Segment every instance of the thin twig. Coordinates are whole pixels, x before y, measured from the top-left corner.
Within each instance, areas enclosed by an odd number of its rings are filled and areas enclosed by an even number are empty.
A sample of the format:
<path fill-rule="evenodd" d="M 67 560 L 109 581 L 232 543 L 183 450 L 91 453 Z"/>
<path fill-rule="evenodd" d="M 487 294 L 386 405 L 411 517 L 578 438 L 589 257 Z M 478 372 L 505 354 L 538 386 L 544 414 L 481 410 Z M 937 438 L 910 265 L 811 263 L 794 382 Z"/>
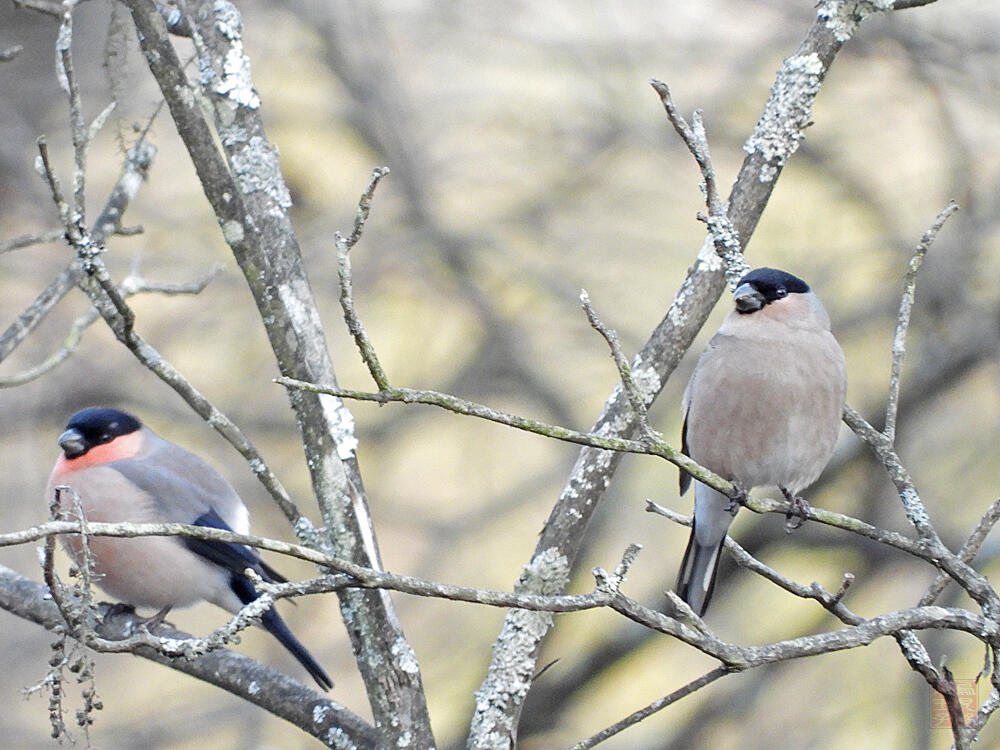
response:
<path fill-rule="evenodd" d="M 64 236 L 65 230 L 61 229 L 57 229 L 38 233 L 24 234 L 6 241 L 0 242 L 0 255 L 24 248 L 40 244 L 44 244 L 54 242 L 60 239 Z"/>
<path fill-rule="evenodd" d="M 667 83 L 651 78 L 650 83 L 660 98 L 670 122 L 698 164 L 702 177 L 702 187 L 709 215 L 698 214 L 698 218 L 708 226 L 717 255 L 723 260 L 727 281 L 732 289 L 738 282 L 750 269 L 743 256 L 739 234 L 728 216 L 727 209 L 717 189 L 714 168 L 700 109 L 693 112 L 691 126 L 687 123 L 674 104 Z"/>
<path fill-rule="evenodd" d="M 983 702 L 975 715 L 966 724 L 966 734 L 971 738 L 975 739 L 989 719 L 1000 706 L 1000 656 L 995 648 L 988 649 L 986 668 L 990 669 L 990 679 L 992 687 L 990 694 Z"/>
<path fill-rule="evenodd" d="M 90 229 L 91 237 L 95 243 L 102 245 L 114 234 L 131 234 L 136 232 L 123 229 L 122 224 L 123 214 L 137 193 L 139 187 L 146 179 L 157 151 L 156 146 L 145 139 L 159 108 L 151 116 L 138 140 L 127 152 L 120 175 L 103 208 Z"/>
<path fill-rule="evenodd" d="M 93 279 L 104 291 L 117 313 L 118 321 L 124 335 L 130 334 L 134 323 L 134 314 L 113 282 L 107 269 L 100 256 L 105 250 L 102 242 L 96 242 L 84 223 L 82 212 L 76 205 L 69 207 L 63 196 L 59 179 L 55 174 L 50 161 L 46 141 L 39 139 L 39 148 L 43 175 L 66 226 L 65 236 L 77 253 L 77 257 L 86 275 Z M 74 192 L 74 201 L 84 199 L 80 193 Z M 74 182 L 78 184 L 83 179 L 75 175 Z M 93 299 L 95 293 L 89 290 Z"/>
<path fill-rule="evenodd" d="M 873 427 L 857 412 L 849 406 L 844 406 L 844 421 L 873 451 L 896 488 L 907 518 L 917 531 L 925 557 L 959 584 L 991 616 L 1000 616 L 1000 597 L 986 578 L 963 561 L 942 542 L 933 525 L 911 477 L 887 437 Z"/>
<path fill-rule="evenodd" d="M 966 563 L 971 563 L 992 529 L 1000 520 L 1000 497 L 991 504 L 961 548 L 958 553 L 958 557 Z M 935 579 L 919 602 L 919 606 L 925 606 L 931 604 L 935 601 L 951 578 L 941 572 Z"/>
<path fill-rule="evenodd" d="M 75 71 L 72 54 L 72 14 L 77 0 L 66 0 L 63 4 L 63 13 L 56 46 L 57 56 L 57 75 L 69 101 L 70 128 L 74 153 L 73 192 L 72 210 L 75 223 L 82 225 L 85 221 L 85 199 L 86 157 L 88 145 L 88 134 L 83 119 L 81 98 L 75 78 Z"/>
<path fill-rule="evenodd" d="M 346 240 L 348 249 L 353 248 L 360 239 L 365 225 L 368 219 L 375 190 L 382 179 L 390 174 L 389 167 L 383 167 L 374 168 L 369 184 L 359 199 L 357 211 L 351 235 Z"/>
<path fill-rule="evenodd" d="M 901 370 L 906 348 L 906 340 L 915 294 L 917 276 L 923 260 L 947 219 L 958 210 L 958 205 L 952 200 L 938 215 L 929 229 L 925 232 L 911 257 L 905 279 L 892 346 L 892 359 L 886 411 L 884 434 L 892 444 L 895 440 L 899 398 Z"/>
<path fill-rule="evenodd" d="M 795 596 L 816 601 L 847 625 L 857 625 L 864 619 L 850 611 L 841 601 L 854 580 L 854 576 L 848 572 L 843 575 L 840 587 L 836 593 L 831 593 L 815 581 L 809 586 L 805 586 L 789 579 L 757 559 L 728 535 L 725 540 L 725 548 L 733 557 L 737 564 L 757 574 Z M 681 514 L 647 499 L 645 510 L 665 517 L 678 524 L 690 527 L 692 522 L 691 517 Z"/>
<path fill-rule="evenodd" d="M 965 720 L 960 696 L 951 671 L 946 665 L 942 665 L 940 671 L 944 676 L 935 687 L 944 700 L 949 715 L 949 719 L 954 739 L 955 750 L 969 750 L 970 745 L 964 733 L 965 725 Z"/>
<path fill-rule="evenodd" d="M 99 244 L 120 230 L 122 217 L 147 175 L 157 149 L 143 137 L 129 150 L 120 175 L 91 231 L 92 240 Z M 83 272 L 80 262 L 74 258 L 60 273 L 17 318 L 0 337 L 0 363 L 16 349 L 55 306 L 77 283 Z M 64 237 L 66 233 L 66 220 L 59 236 Z M 43 178 L 47 179 L 45 168 L 40 170 Z"/>
<path fill-rule="evenodd" d="M 704 135 L 703 127 L 700 136 L 686 121 L 677 109 L 674 103 L 668 86 L 665 82 L 651 78 L 649 82 L 660 98 L 670 122 L 689 150 L 697 163 L 702 175 L 704 191 L 709 210 L 713 213 L 721 213 L 723 209 L 723 203 L 716 187 L 714 168 Z"/>
<path fill-rule="evenodd" d="M 37 140 L 40 159 L 36 164 L 36 169 L 47 184 L 58 211 L 64 227 L 64 236 L 76 229 L 76 225 L 72 218 L 71 209 L 64 196 L 61 184 L 52 166 L 48 150 L 47 139 L 41 135 Z"/>
<path fill-rule="evenodd" d="M 731 672 L 726 666 L 719 666 L 690 682 L 682 687 L 638 710 L 621 720 L 590 737 L 572 746 L 571 750 L 586 750 L 594 747 L 602 742 L 649 717 L 655 713 L 704 687 Z"/>
<path fill-rule="evenodd" d="M 342 398 L 379 403 L 417 403 L 434 406 L 459 414 L 476 417 L 547 437 L 605 450 L 658 456 L 682 468 L 700 481 L 729 496 L 733 496 L 737 490 L 730 482 L 700 465 L 665 442 L 650 442 L 583 432 L 515 415 L 445 393 L 436 391 L 393 387 L 377 392 L 370 392 L 328 387 L 280 376 L 272 381 L 289 388 L 332 395 Z"/>
<path fill-rule="evenodd" d="M 335 232 L 335 239 L 340 287 L 340 301 L 346 324 L 372 377 L 381 392 L 390 388 L 388 379 L 380 363 L 376 352 L 355 310 L 353 298 L 353 287 L 350 257 L 350 251 L 360 239 L 370 212 L 371 201 L 379 181 L 389 173 L 389 168 L 381 167 L 373 170 L 372 179 L 360 198 L 352 232 L 349 237 L 344 238 L 340 232 Z"/>
<path fill-rule="evenodd" d="M 633 377 L 631 368 L 622 350 L 616 331 L 605 325 L 596 314 L 586 290 L 580 292 L 580 301 L 590 324 L 604 339 L 610 348 L 620 379 L 640 428 L 643 438 L 651 443 L 662 442 L 662 437 L 650 426 L 644 397 Z"/>
<path fill-rule="evenodd" d="M 7 376 L 0 376 L 0 388 L 9 388 L 18 386 L 36 379 L 55 368 L 74 353 L 82 341 L 85 330 L 100 318 L 100 313 L 93 305 L 87 312 L 76 319 L 63 341 L 62 346 L 39 364 L 17 373 Z M 221 272 L 221 267 L 217 267 L 202 279 L 193 282 L 181 284 L 169 284 L 147 281 L 137 276 L 126 277 L 122 282 L 122 293 L 126 298 L 139 293 L 160 293 L 168 296 L 182 294 L 199 294 Z"/>

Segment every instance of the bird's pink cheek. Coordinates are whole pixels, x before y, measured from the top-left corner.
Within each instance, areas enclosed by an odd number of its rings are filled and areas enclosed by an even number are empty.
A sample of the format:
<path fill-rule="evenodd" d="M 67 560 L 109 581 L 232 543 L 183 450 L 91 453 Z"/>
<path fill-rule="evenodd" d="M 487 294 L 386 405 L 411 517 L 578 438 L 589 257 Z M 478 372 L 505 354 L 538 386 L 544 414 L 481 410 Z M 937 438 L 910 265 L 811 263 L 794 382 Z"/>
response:
<path fill-rule="evenodd" d="M 62 454 L 58 459 L 53 473 L 54 477 L 108 463 L 114 461 L 133 457 L 137 454 L 141 446 L 142 435 L 139 431 L 126 435 L 120 436 L 108 443 L 93 447 L 81 456 L 69 460 Z"/>

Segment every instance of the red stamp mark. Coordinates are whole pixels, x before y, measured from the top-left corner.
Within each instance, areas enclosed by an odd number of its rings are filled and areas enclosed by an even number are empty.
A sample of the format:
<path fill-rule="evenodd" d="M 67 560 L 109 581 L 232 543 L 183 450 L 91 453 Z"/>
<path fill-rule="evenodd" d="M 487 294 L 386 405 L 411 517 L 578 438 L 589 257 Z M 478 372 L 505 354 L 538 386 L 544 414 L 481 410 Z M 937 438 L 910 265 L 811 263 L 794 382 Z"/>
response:
<path fill-rule="evenodd" d="M 975 714 L 979 706 L 978 681 L 974 679 L 955 679 L 954 681 L 963 713 L 966 721 Z M 931 719 L 930 724 L 931 728 L 938 728 L 951 729 L 951 724 L 947 708 L 944 699 L 939 693 L 932 691 L 931 696 Z"/>

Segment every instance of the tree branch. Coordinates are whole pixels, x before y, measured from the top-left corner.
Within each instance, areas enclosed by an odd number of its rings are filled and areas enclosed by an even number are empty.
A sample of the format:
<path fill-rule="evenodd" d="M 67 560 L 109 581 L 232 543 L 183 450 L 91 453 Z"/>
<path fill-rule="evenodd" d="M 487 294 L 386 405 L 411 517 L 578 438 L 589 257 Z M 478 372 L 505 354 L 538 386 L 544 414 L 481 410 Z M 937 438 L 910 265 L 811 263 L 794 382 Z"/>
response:
<path fill-rule="evenodd" d="M 118 179 L 106 203 L 91 229 L 91 238 L 99 246 L 109 237 L 120 229 L 122 216 L 148 174 L 156 151 L 156 147 L 141 138 L 128 152 Z M 0 337 L 0 362 L 7 358 L 58 303 L 79 282 L 83 272 L 80 262 L 75 258 L 46 288 L 35 300 Z M 65 236 L 66 230 L 65 225 L 58 236 Z"/>
<path fill-rule="evenodd" d="M 86 313 L 75 320 L 61 347 L 42 362 L 35 366 L 9 376 L 0 376 L 0 388 L 8 388 L 18 386 L 36 379 L 49 372 L 73 354 L 81 342 L 86 329 L 101 317 L 97 308 L 92 306 Z M 168 296 L 182 294 L 199 294 L 218 274 L 221 269 L 217 268 L 201 279 L 187 284 L 166 284 L 149 282 L 139 276 L 131 275 L 122 280 L 121 289 L 125 298 L 138 294 L 151 292 L 164 294 Z"/>
<path fill-rule="evenodd" d="M 655 713 L 730 673 L 729 669 L 724 666 L 719 666 L 680 688 L 640 709 L 587 739 L 572 746 L 571 750 L 587 750 L 647 718 Z"/>
<path fill-rule="evenodd" d="M 817 17 L 795 54 L 785 62 L 776 79 L 772 93 L 754 132 L 743 147 L 747 154 L 727 203 L 727 215 L 746 248 L 787 158 L 793 153 L 810 119 L 813 103 L 828 69 L 843 43 L 826 25 L 826 19 Z M 633 376 L 642 390 L 647 406 L 654 400 L 703 325 L 725 286 L 721 265 L 712 244 L 706 242 L 663 318 L 631 365 Z M 587 526 L 617 468 L 621 455 L 587 447 L 582 450 L 536 545 L 533 560 L 564 558 L 565 565 L 552 569 L 550 578 L 536 579 L 533 585 L 545 588 L 564 585 L 564 568 L 569 568 L 578 554 Z M 477 694 L 477 706 L 467 744 L 470 749 L 508 749 L 527 689 L 509 695 L 501 686 L 500 673 L 513 671 L 520 685 L 528 685 L 537 668 L 538 649 L 550 626 L 541 620 L 525 631 L 532 636 L 503 641 L 516 625 L 517 612 L 510 614 L 496 643 L 491 666 Z M 629 437 L 636 428 L 626 395 L 620 386 L 611 394 L 591 433 Z"/>
<path fill-rule="evenodd" d="M 891 612 L 868 619 L 858 619 L 845 628 L 756 646 L 742 646 L 721 640 L 689 609 L 679 618 L 652 610 L 621 593 L 618 588 L 638 547 L 631 546 L 613 575 L 595 569 L 596 586 L 590 594 L 580 595 L 507 593 L 434 582 L 363 567 L 347 560 L 328 557 L 308 547 L 207 527 L 178 524 L 86 523 L 85 534 L 91 537 L 188 536 L 202 539 L 243 544 L 299 557 L 343 574 L 321 576 L 306 581 L 275 584 L 260 582 L 263 591 L 275 599 L 359 587 L 385 588 L 411 594 L 549 614 L 608 607 L 643 626 L 674 637 L 723 662 L 731 670 L 742 670 L 793 659 L 866 645 L 878 638 L 912 629 L 947 628 L 965 632 L 992 646 L 1000 644 L 1000 624 L 962 609 L 926 606 Z M 62 534 L 80 534 L 82 521 L 52 521 L 30 529 L 0 536 L 0 546 L 25 543 Z M 167 651 L 184 651 L 183 646 L 169 645 Z M 807 591 L 801 591 L 804 598 L 818 598 Z M 826 602 L 832 602 L 839 595 L 830 595 Z"/>
<path fill-rule="evenodd" d="M 374 750 L 381 747 L 376 730 L 349 710 L 289 676 L 241 654 L 223 649 L 214 650 L 196 658 L 170 657 L 152 648 L 142 647 L 133 650 L 135 654 L 223 689 L 289 722 L 332 748 L 347 750 L 354 747 Z M 47 587 L 29 580 L 0 564 L 0 607 L 17 616 L 40 625 L 53 632 L 65 626 L 56 604 L 52 601 Z M 135 616 L 123 613 L 94 626 L 106 640 L 125 639 L 136 627 Z M 162 624 L 155 630 L 160 638 L 188 639 L 189 635 Z"/>
<path fill-rule="evenodd" d="M 901 298 L 892 348 L 892 361 L 886 411 L 884 435 L 892 444 L 895 440 L 902 364 L 905 355 L 906 341 L 915 294 L 916 278 L 924 258 L 947 219 L 958 210 L 958 205 L 952 200 L 939 214 L 929 229 L 925 232 L 910 261 L 904 284 L 904 291 Z"/>
<path fill-rule="evenodd" d="M 720 196 L 716 184 L 714 167 L 700 110 L 695 110 L 692 116 L 693 125 L 689 125 L 675 107 L 667 84 L 653 78 L 650 83 L 659 96 L 670 122 L 698 164 L 703 179 L 702 186 L 709 215 L 698 214 L 698 218 L 707 225 L 717 254 L 723 260 L 727 282 L 734 290 L 738 281 L 751 269 L 744 258 L 738 233 L 727 215 L 727 209 Z"/>
<path fill-rule="evenodd" d="M 201 92 L 212 106 L 214 129 L 200 107 L 190 107 L 190 86 L 161 16 L 152 0 L 125 0 L 133 16 L 148 64 L 160 87 L 216 217 L 253 294 L 282 376 L 335 385 L 336 381 L 320 319 L 289 214 L 291 200 L 280 170 L 276 151 L 267 138 L 242 41 L 241 16 L 232 3 L 197 0 L 186 5 L 199 61 Z M 300 522 L 294 529 L 302 540 L 372 567 L 379 567 L 378 548 L 355 454 L 357 442 L 352 415 L 339 399 L 301 392 L 288 392 L 300 430 L 315 495 L 322 512 L 328 537 L 323 539 Z M 376 722 L 387 745 L 434 746 L 418 663 L 406 639 L 389 598 L 381 592 L 348 590 L 340 594 L 341 610 L 365 684 Z"/>

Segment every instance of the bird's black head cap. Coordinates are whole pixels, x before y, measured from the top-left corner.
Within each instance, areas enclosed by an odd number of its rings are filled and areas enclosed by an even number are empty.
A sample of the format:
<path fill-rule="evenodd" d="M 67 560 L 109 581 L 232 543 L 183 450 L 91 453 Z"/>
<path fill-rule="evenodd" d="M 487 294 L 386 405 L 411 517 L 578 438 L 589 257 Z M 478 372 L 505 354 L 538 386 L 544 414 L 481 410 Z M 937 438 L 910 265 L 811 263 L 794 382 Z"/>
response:
<path fill-rule="evenodd" d="M 93 447 L 110 442 L 120 436 L 132 433 L 142 428 L 141 422 L 135 417 L 125 412 L 110 408 L 88 408 L 74 414 L 67 423 L 65 432 L 60 436 L 59 441 L 67 458 L 75 458 L 84 454 Z"/>
<path fill-rule="evenodd" d="M 767 267 L 763 267 L 751 271 L 741 278 L 734 293 L 737 311 L 744 314 L 751 313 L 771 303 L 784 298 L 790 293 L 808 293 L 811 289 L 803 280 L 787 272 Z"/>

